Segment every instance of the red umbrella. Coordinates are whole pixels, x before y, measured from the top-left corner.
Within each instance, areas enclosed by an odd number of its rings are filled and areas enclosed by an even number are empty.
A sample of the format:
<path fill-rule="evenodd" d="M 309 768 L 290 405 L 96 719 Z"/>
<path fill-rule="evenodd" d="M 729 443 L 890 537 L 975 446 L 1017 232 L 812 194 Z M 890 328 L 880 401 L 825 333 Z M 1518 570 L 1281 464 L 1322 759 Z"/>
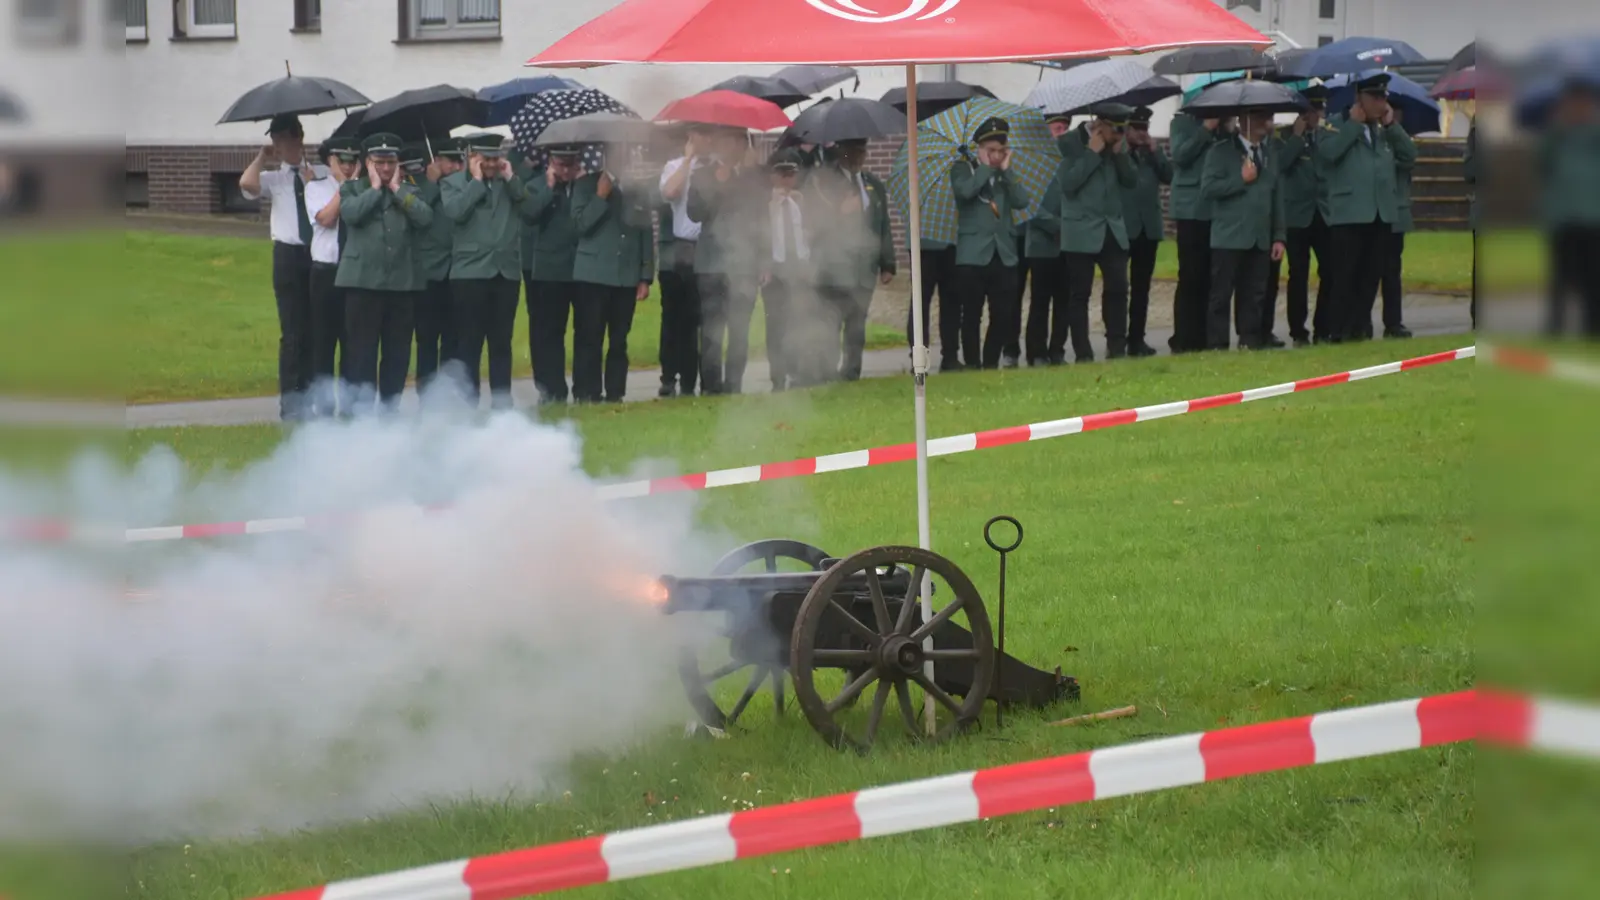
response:
<path fill-rule="evenodd" d="M 729 90 L 711 90 L 675 101 L 662 110 L 654 120 L 658 122 L 692 122 L 764 131 L 787 127 L 792 124 L 790 118 L 774 102 Z"/>
<path fill-rule="evenodd" d="M 532 67 L 582 67 L 615 63 L 695 63 L 893 65 L 942 62 L 1021 61 L 1115 54 L 1208 44 L 1270 45 L 1271 41 L 1210 0 L 1049 0 L 699 0 L 626 0 L 527 62 Z"/>

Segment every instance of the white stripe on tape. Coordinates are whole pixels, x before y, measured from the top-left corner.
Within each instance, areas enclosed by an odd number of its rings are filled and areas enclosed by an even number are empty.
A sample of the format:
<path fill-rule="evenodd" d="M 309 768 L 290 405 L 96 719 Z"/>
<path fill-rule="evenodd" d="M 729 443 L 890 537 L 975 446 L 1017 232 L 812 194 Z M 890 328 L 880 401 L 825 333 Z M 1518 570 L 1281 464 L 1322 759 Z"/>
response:
<path fill-rule="evenodd" d="M 1349 381 L 1356 381 L 1374 377 L 1396 374 L 1402 372 L 1402 365 L 1399 361 L 1349 371 Z"/>
<path fill-rule="evenodd" d="M 865 838 L 972 821 L 979 817 L 979 801 L 973 786 L 975 772 L 969 772 L 860 791 L 855 798 L 855 811 L 861 823 L 861 836 Z"/>
<path fill-rule="evenodd" d="M 1058 420 L 1030 425 L 1030 441 L 1081 433 L 1083 428 L 1083 417 L 1075 417 L 1074 418 Z"/>
<path fill-rule="evenodd" d="M 1205 782 L 1205 763 L 1200 748 L 1201 734 L 1192 734 L 1095 751 L 1090 755 L 1089 766 L 1094 783 L 1096 800 Z"/>
<path fill-rule="evenodd" d="M 1170 403 L 1136 408 L 1137 421 L 1142 422 L 1172 416 L 1185 414 L 1189 412 L 1189 400 Z"/>
<path fill-rule="evenodd" d="M 864 467 L 868 466 L 870 461 L 870 450 L 861 450 L 816 457 L 815 471 L 819 473 L 845 470 Z"/>
<path fill-rule="evenodd" d="M 705 487 L 710 488 L 758 482 L 761 478 L 762 466 L 752 466 L 708 472 L 706 476 Z"/>
<path fill-rule="evenodd" d="M 602 485 L 597 490 L 598 496 L 603 500 L 630 499 L 649 496 L 651 483 L 648 479 L 630 482 Z"/>
<path fill-rule="evenodd" d="M 1315 762 L 1319 764 L 1368 756 L 1421 746 L 1421 726 L 1417 715 L 1418 701 L 1413 699 L 1348 710 L 1317 714 L 1312 719 L 1310 728 L 1315 750 Z"/>
<path fill-rule="evenodd" d="M 977 450 L 977 436 L 974 432 L 969 434 L 952 436 L 930 440 L 928 444 L 928 453 L 930 457 L 973 451 Z"/>
<path fill-rule="evenodd" d="M 1529 743 L 1538 749 L 1590 757 L 1600 757 L 1600 708 L 1558 700 L 1538 699 L 1533 705 Z"/>
<path fill-rule="evenodd" d="M 123 540 L 131 543 L 151 541 L 177 540 L 183 537 L 184 526 L 162 526 L 146 528 L 129 529 L 124 532 Z"/>
<path fill-rule="evenodd" d="M 1455 351 L 1457 360 L 1471 358 L 1477 355 L 1477 346 L 1467 346 L 1469 347 L 1460 348 Z"/>
<path fill-rule="evenodd" d="M 601 853 L 608 866 L 611 881 L 700 866 L 733 861 L 737 856 L 737 845 L 730 830 L 731 813 L 710 817 L 610 834 L 602 840 Z"/>
<path fill-rule="evenodd" d="M 465 870 L 469 860 L 458 861 L 348 881 L 331 883 L 323 891 L 321 900 L 417 900 L 472 900 L 472 891 L 465 881 Z"/>
<path fill-rule="evenodd" d="M 1241 402 L 1248 402 L 1293 393 L 1295 389 L 1295 383 L 1290 382 L 1276 385 L 1251 389 L 1241 392 L 1242 398 Z"/>
<path fill-rule="evenodd" d="M 287 517 L 283 518 L 254 520 L 245 523 L 245 534 L 261 534 L 286 531 L 297 531 L 306 529 L 310 524 L 305 517 Z"/>

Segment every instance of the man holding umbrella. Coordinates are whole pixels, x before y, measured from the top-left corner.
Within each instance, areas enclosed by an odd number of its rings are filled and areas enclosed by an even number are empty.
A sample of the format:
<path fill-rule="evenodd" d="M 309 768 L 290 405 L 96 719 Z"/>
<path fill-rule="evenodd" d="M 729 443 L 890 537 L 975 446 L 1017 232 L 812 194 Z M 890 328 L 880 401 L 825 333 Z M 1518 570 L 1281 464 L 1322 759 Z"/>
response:
<path fill-rule="evenodd" d="M 609 168 L 583 175 L 574 184 L 571 208 L 578 239 L 573 276 L 578 294 L 574 303 L 573 396 L 578 403 L 620 402 L 624 399 L 629 364 L 627 342 L 637 302 L 645 300 L 655 275 L 654 237 L 651 225 L 651 185 L 620 185 L 618 175 Z M 603 344 L 609 339 L 609 349 L 602 358 Z"/>
<path fill-rule="evenodd" d="M 531 233 L 525 228 L 523 246 L 529 257 L 523 260 L 529 318 L 529 342 L 534 381 L 541 404 L 567 403 L 569 391 L 566 373 L 565 337 L 573 302 L 572 282 L 578 238 L 571 212 L 574 181 L 582 174 L 581 148 L 558 146 L 549 150 L 545 167 L 535 169 L 525 182 L 531 199 L 530 208 Z"/>
<path fill-rule="evenodd" d="M 1265 143 L 1273 125 L 1271 111 L 1246 111 L 1240 135 L 1213 145 L 1207 155 L 1202 182 L 1202 195 L 1213 204 L 1211 227 L 1211 296 L 1207 311 L 1206 349 L 1229 350 L 1229 312 L 1232 305 L 1241 349 L 1268 349 L 1262 305 L 1271 263 L 1284 254 L 1285 227 L 1279 173 Z"/>
<path fill-rule="evenodd" d="M 1028 366 L 1059 365 L 1065 361 L 1064 350 L 1068 336 L 1067 283 L 1065 260 L 1060 247 L 1060 212 L 1062 196 L 1059 165 L 1054 176 L 1047 186 L 1033 217 L 1025 224 L 1024 253 L 1031 276 L 1030 300 L 1026 320 L 1025 349 Z M 1052 137 L 1058 139 L 1071 130 L 1071 115 L 1067 113 L 1050 113 L 1045 115 L 1045 124 Z"/>
<path fill-rule="evenodd" d="M 1211 216 L 1210 203 L 1201 196 L 1200 188 L 1206 155 L 1213 144 L 1227 137 L 1220 117 L 1180 113 L 1172 119 L 1170 143 L 1174 170 L 1170 200 L 1171 214 L 1175 222 L 1178 258 L 1178 283 L 1174 301 L 1174 334 L 1169 344 L 1174 354 L 1204 349 L 1206 345 L 1206 315 L 1210 294 L 1210 226 Z"/>
<path fill-rule="evenodd" d="M 701 299 L 702 394 L 740 394 L 748 356 L 749 328 L 759 286 L 759 270 L 770 249 L 770 226 L 767 212 L 771 189 L 766 171 L 746 164 L 750 148 L 746 129 L 723 126 L 713 138 L 710 163 L 691 174 L 687 207 L 688 217 L 702 226 L 701 238 L 696 247 L 695 268 Z"/>
<path fill-rule="evenodd" d="M 1088 308 L 1097 266 L 1103 279 L 1102 316 L 1106 331 L 1108 359 L 1126 356 L 1128 316 L 1128 239 L 1122 201 L 1123 191 L 1137 187 L 1137 174 L 1130 158 L 1125 135 L 1133 110 L 1121 103 L 1101 103 L 1092 108 L 1092 119 L 1057 140 L 1063 157 L 1059 176 L 1063 195 L 1061 203 L 1061 249 L 1067 257 L 1069 317 L 1072 323 L 1074 353 L 1080 363 L 1095 358 L 1088 334 Z"/>
<path fill-rule="evenodd" d="M 1312 256 L 1316 260 L 1321 275 L 1316 306 L 1320 309 L 1324 305 L 1332 269 L 1324 263 L 1328 258 L 1328 226 L 1322 215 L 1319 203 L 1325 187 L 1316 155 L 1317 144 L 1333 130 L 1324 120 L 1328 91 L 1319 83 L 1300 91 L 1310 105 L 1292 124 L 1279 129 L 1272 143 L 1281 178 L 1286 227 L 1287 293 L 1287 318 L 1290 337 L 1296 347 L 1309 345 L 1311 336 L 1307 328 L 1309 313 L 1309 284 Z M 1275 309 L 1283 260 L 1274 261 L 1265 306 L 1269 327 Z"/>
<path fill-rule="evenodd" d="M 1024 186 L 1010 173 L 1009 122 L 993 116 L 979 125 L 971 139 L 978 149 L 975 159 L 963 145 L 964 161 L 955 163 L 950 173 L 957 214 L 956 280 L 961 300 L 961 342 L 965 367 L 998 368 L 1003 350 L 1018 338 L 1012 332 L 1017 320 L 1011 305 L 1017 302 L 1018 242 L 1012 211 L 1026 208 L 1031 201 Z M 980 323 L 986 298 L 989 306 L 990 328 L 979 349 Z"/>
<path fill-rule="evenodd" d="M 842 140 L 835 143 L 830 164 L 813 172 L 805 190 L 815 212 L 810 218 L 815 244 L 816 277 L 825 315 L 829 315 L 829 357 L 839 344 L 841 325 L 843 332 L 842 356 L 837 375 L 848 382 L 860 379 L 867 317 L 876 286 L 891 282 L 896 272 L 896 253 L 892 234 L 887 192 L 884 183 L 864 169 L 867 153 L 867 140 Z"/>
<path fill-rule="evenodd" d="M 1128 152 L 1137 177 L 1134 187 L 1123 189 L 1122 203 L 1129 244 L 1130 276 L 1130 303 L 1127 353 L 1135 357 L 1153 356 L 1158 352 L 1145 341 L 1150 291 L 1159 245 L 1165 235 L 1160 189 L 1172 182 L 1173 168 L 1164 151 L 1151 140 L 1149 126 L 1153 113 L 1149 107 L 1140 106 L 1133 111 L 1127 131 Z"/>

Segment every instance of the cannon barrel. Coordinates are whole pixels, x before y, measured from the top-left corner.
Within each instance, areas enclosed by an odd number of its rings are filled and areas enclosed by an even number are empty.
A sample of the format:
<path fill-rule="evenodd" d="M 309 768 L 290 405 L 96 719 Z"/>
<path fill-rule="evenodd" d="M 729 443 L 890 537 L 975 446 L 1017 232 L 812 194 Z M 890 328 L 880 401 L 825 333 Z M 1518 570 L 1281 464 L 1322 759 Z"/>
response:
<path fill-rule="evenodd" d="M 714 611 L 743 611 L 759 605 L 779 594 L 806 595 L 824 574 L 823 570 L 815 571 L 740 574 L 725 576 L 687 577 L 662 576 L 659 581 L 665 595 L 663 610 L 668 613 Z M 878 578 L 886 599 L 894 605 L 909 592 L 911 573 L 903 568 L 895 567 L 879 573 Z M 858 574 L 845 579 L 840 585 L 841 592 L 864 592 L 869 590 L 866 574 Z"/>

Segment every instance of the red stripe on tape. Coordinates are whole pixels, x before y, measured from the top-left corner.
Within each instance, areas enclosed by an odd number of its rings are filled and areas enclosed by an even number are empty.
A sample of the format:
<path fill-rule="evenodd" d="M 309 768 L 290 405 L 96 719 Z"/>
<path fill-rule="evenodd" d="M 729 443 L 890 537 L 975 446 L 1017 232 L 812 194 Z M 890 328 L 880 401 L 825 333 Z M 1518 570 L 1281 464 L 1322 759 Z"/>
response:
<path fill-rule="evenodd" d="M 683 491 L 696 491 L 705 489 L 707 473 L 694 474 L 654 479 L 650 481 L 649 494 L 656 494 Z"/>
<path fill-rule="evenodd" d="M 1513 348 L 1496 347 L 1493 352 L 1493 361 L 1503 366 L 1534 374 L 1548 374 L 1551 366 L 1550 358 L 1542 354 Z"/>
<path fill-rule="evenodd" d="M 1022 425 L 980 432 L 976 434 L 976 449 L 984 449 L 1029 441 L 1031 437 L 1031 425 Z"/>
<path fill-rule="evenodd" d="M 472 900 L 511 900 L 533 894 L 556 891 L 607 882 L 610 870 L 601 852 L 603 837 L 594 837 L 536 848 L 514 851 L 470 860 L 462 878 L 470 888 Z"/>
<path fill-rule="evenodd" d="M 68 522 L 60 520 L 24 520 L 14 523 L 11 527 L 12 536 L 23 540 L 47 542 L 58 542 L 67 540 L 71 534 L 71 527 Z"/>
<path fill-rule="evenodd" d="M 327 887 L 320 886 L 312 888 L 258 898 L 256 900 L 321 900 Z M 0 896 L 0 900 L 6 899 Z"/>
<path fill-rule="evenodd" d="M 1095 787 L 1089 764 L 1091 753 L 1086 752 L 1066 756 L 1009 765 L 977 772 L 973 780 L 973 790 L 978 799 L 980 818 L 1002 816 L 1044 807 L 1089 802 L 1095 799 Z"/>
<path fill-rule="evenodd" d="M 1110 427 L 1137 423 L 1137 411 L 1133 409 L 1128 409 L 1088 415 L 1083 417 L 1082 431 L 1085 432 Z"/>
<path fill-rule="evenodd" d="M 890 446 L 868 449 L 869 466 L 909 461 L 916 458 L 916 443 L 904 443 Z"/>
<path fill-rule="evenodd" d="M 183 526 L 183 538 L 202 538 L 231 535 L 242 535 L 246 533 L 247 522 L 239 521 L 237 522 L 230 522 L 189 525 Z"/>
<path fill-rule="evenodd" d="M 761 465 L 760 476 L 761 481 L 812 475 L 816 473 L 816 457 L 780 463 L 767 464 Z"/>
<path fill-rule="evenodd" d="M 1400 366 L 1401 370 L 1405 371 L 1425 366 L 1455 361 L 1457 357 L 1456 350 L 1452 350 L 1411 359 L 1403 360 Z"/>
<path fill-rule="evenodd" d="M 1311 732 L 1311 716 L 1236 727 L 1204 734 L 1199 744 L 1205 767 L 1207 781 L 1229 778 L 1293 767 L 1312 765 L 1315 761 L 1315 746 Z"/>
<path fill-rule="evenodd" d="M 1237 405 L 1243 402 L 1243 392 L 1228 393 L 1189 401 L 1189 413 L 1230 405 Z"/>
<path fill-rule="evenodd" d="M 1421 742 L 1424 747 L 1473 739 L 1478 733 L 1478 705 L 1475 693 L 1470 691 L 1427 697 L 1420 700 L 1417 711 L 1421 732 Z"/>
<path fill-rule="evenodd" d="M 730 832 L 736 843 L 738 857 L 743 858 L 859 839 L 862 832 L 862 824 L 855 810 L 855 793 L 798 802 L 782 806 L 754 809 L 734 814 L 729 825 Z"/>
<path fill-rule="evenodd" d="M 1515 746 L 1527 746 L 1531 738 L 1533 721 L 1533 705 L 1528 698 L 1496 691 L 1479 689 L 1476 693 L 1476 709 L 1478 725 L 1476 736 L 1490 742 Z"/>
<path fill-rule="evenodd" d="M 1350 376 L 1349 372 L 1342 372 L 1294 382 L 1294 392 L 1302 391 L 1339 384 L 1348 383 Z"/>

